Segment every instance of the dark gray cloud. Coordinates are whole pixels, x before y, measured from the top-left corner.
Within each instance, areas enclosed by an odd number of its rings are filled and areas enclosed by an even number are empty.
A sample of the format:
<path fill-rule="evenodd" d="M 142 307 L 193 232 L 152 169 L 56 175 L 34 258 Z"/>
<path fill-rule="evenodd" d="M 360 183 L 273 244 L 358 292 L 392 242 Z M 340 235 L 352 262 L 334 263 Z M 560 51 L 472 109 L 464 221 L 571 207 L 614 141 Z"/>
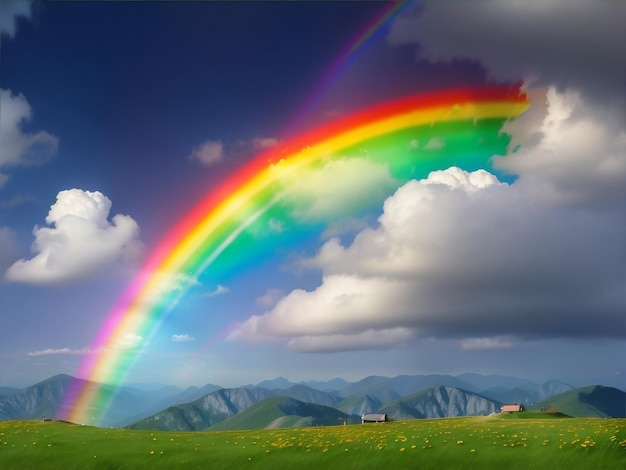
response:
<path fill-rule="evenodd" d="M 426 1 L 421 8 L 398 19 L 388 37 L 390 44 L 416 44 L 418 57 L 430 60 L 450 62 L 455 59 L 465 58 L 478 60 L 495 80 L 508 80 L 535 79 L 537 84 L 576 88 L 596 98 L 614 99 L 616 91 L 623 98 L 626 91 L 626 45 L 626 3 L 618 1 L 575 1 L 553 0 L 538 1 L 508 0 L 486 0 L 475 2 L 444 2 Z"/>

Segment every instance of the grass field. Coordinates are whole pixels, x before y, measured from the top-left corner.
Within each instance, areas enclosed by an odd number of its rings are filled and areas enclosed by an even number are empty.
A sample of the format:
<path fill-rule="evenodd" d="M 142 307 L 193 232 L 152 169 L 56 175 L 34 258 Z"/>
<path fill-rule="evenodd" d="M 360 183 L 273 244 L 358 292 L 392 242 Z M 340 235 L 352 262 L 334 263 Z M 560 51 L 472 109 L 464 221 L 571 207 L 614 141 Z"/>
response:
<path fill-rule="evenodd" d="M 611 469 L 626 468 L 626 419 L 606 419 L 546 418 L 538 413 L 526 413 L 517 417 L 513 415 L 504 416 L 416 420 L 375 424 L 271 430 L 203 432 L 159 432 L 93 428 L 57 422 L 29 421 L 0 421 L 0 469 L 151 469 L 156 468 L 241 469 L 386 469 L 455 469 Z"/>

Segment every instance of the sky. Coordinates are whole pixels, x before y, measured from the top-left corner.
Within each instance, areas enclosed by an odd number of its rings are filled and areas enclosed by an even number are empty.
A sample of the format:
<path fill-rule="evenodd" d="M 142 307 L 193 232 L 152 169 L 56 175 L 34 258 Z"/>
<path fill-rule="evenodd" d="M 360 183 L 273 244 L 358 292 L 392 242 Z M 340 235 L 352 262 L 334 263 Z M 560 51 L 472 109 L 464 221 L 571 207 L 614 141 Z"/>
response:
<path fill-rule="evenodd" d="M 556 377 L 576 385 L 599 383 L 626 388 L 626 53 L 626 3 L 605 1 L 536 1 L 424 2 L 395 5 L 379 2 L 78 2 L 28 3 L 2 0 L 0 8 L 0 385 L 23 387 L 60 373 L 77 375 L 82 361 L 103 352 L 92 347 L 119 299 L 166 237 L 195 206 L 261 153 L 363 109 L 412 95 L 479 86 L 520 85 L 530 99 L 530 109 L 500 130 L 510 141 L 505 152 L 491 157 L 487 169 L 448 167 L 402 183 L 366 159 L 336 160 L 297 185 L 307 204 L 294 192 L 294 221 L 312 221 L 299 237 L 254 242 L 255 233 L 242 234 L 254 250 L 231 251 L 223 272 L 208 270 L 190 280 L 149 335 L 129 331 L 120 347 L 134 350 L 133 362 L 124 371 L 125 382 L 237 386 L 282 376 L 292 380 L 360 379 L 369 375 L 495 373 L 542 381 Z M 426 151 L 451 145 L 442 138 L 406 143 Z M 176 280 L 165 278 L 169 289 L 176 289 Z M 278 235 L 286 228 L 277 222 L 273 228 Z"/>

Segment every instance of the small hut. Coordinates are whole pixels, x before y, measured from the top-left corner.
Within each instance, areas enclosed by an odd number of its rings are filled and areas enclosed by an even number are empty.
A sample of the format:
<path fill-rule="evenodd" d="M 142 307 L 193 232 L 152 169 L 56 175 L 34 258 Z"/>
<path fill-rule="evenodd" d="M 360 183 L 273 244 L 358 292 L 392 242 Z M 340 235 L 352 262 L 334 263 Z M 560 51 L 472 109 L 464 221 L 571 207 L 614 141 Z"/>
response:
<path fill-rule="evenodd" d="M 388 418 L 387 414 L 383 413 L 371 413 L 369 414 L 363 414 L 361 418 L 362 420 L 362 424 L 367 423 L 374 423 L 387 422 Z"/>
<path fill-rule="evenodd" d="M 513 404 L 506 404 L 501 407 L 501 412 L 506 413 L 521 412 L 525 411 L 525 408 L 523 404 L 520 404 L 517 403 Z"/>

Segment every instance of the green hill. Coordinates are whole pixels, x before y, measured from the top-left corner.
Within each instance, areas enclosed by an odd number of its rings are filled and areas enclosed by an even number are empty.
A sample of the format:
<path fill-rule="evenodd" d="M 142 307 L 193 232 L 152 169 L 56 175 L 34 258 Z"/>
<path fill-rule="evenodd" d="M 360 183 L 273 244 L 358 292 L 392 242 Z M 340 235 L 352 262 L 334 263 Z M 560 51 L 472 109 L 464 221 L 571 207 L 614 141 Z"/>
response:
<path fill-rule="evenodd" d="M 302 402 L 293 398 L 283 397 L 271 397 L 256 404 L 236 415 L 211 427 L 210 430 L 270 429 L 277 428 L 323 426 L 360 422 L 360 418 L 343 413 L 334 408 Z"/>
<path fill-rule="evenodd" d="M 626 418 L 626 393 L 616 388 L 597 385 L 571 390 L 548 398 L 533 405 L 531 409 L 536 410 L 553 411 L 576 417 Z"/>

